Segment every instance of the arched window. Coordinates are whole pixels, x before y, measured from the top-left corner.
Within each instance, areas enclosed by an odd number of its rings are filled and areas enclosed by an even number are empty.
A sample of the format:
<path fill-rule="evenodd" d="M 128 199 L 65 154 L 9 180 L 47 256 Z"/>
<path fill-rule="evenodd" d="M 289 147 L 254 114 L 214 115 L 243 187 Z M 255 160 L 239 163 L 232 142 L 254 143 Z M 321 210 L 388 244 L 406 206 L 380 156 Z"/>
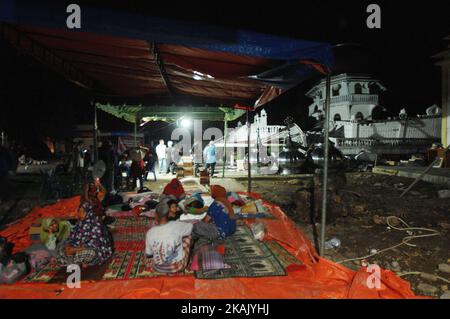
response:
<path fill-rule="evenodd" d="M 339 96 L 341 85 L 336 85 L 332 87 L 332 94 L 333 98 L 335 96 Z"/>
<path fill-rule="evenodd" d="M 334 116 L 334 121 L 341 121 L 341 115 L 338 113 L 337 112 Z"/>
<path fill-rule="evenodd" d="M 354 89 L 355 87 L 355 94 L 362 94 L 362 87 L 360 83 L 356 83 Z"/>
<path fill-rule="evenodd" d="M 369 86 L 369 93 L 375 95 L 380 93 L 380 88 L 377 84 L 373 83 L 372 82 Z"/>
<path fill-rule="evenodd" d="M 357 112 L 355 115 L 355 119 L 356 121 L 360 121 L 364 119 L 364 117 L 362 113 L 361 112 Z"/>

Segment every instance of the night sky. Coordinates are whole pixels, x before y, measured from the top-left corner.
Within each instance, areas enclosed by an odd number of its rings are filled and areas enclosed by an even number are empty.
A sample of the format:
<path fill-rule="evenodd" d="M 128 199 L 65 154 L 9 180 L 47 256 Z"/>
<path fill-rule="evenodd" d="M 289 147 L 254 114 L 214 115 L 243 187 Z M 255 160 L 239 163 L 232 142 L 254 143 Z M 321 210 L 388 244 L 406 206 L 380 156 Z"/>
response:
<path fill-rule="evenodd" d="M 151 15 L 256 31 L 302 39 L 328 42 L 333 44 L 346 43 L 356 44 L 336 51 L 336 61 L 335 72 L 371 73 L 387 87 L 384 104 L 395 112 L 405 106 L 411 115 L 420 113 L 433 104 L 441 104 L 440 70 L 431 56 L 443 50 L 449 45 L 442 39 L 450 33 L 450 6 L 447 1 L 408 2 L 404 1 L 315 1 L 267 2 L 248 2 L 244 8 L 242 2 L 229 2 L 211 1 L 197 6 L 190 3 L 174 5 L 170 3 L 145 8 L 137 1 L 108 1 L 109 6 L 116 9 L 125 9 Z M 2 114 L 0 118 L 0 128 L 6 128 L 12 136 L 28 140 L 35 140 L 43 136 L 62 137 L 70 136 L 70 128 L 74 123 L 91 123 L 93 109 L 89 107 L 90 97 L 86 91 L 73 85 L 27 56 L 20 55 L 0 39 L 0 106 Z M 310 101 L 304 97 L 304 93 L 314 83 L 314 79 L 305 83 L 266 107 L 272 120 L 277 122 L 289 114 L 293 115 L 299 123 L 303 122 L 302 116 Z M 378 3 L 381 7 L 381 29 L 368 29 L 366 25 L 366 8 L 368 3 Z M 100 112 L 100 126 L 106 129 L 131 129 L 130 125 Z"/>

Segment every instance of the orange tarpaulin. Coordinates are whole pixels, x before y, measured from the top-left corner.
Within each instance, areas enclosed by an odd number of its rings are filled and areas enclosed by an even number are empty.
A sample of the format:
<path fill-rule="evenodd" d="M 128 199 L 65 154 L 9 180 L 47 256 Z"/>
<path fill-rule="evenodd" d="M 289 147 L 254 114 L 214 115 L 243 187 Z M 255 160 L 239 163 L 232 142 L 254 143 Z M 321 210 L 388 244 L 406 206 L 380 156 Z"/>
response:
<path fill-rule="evenodd" d="M 173 277 L 158 277 L 145 279 L 115 280 L 88 282 L 82 281 L 81 288 L 72 289 L 60 284 L 32 283 L 19 283 L 12 285 L 0 285 L 0 298 L 168 298 L 194 299 L 199 298 L 308 298 L 417 298 L 410 288 L 409 283 L 387 270 L 381 270 L 381 288 L 368 288 L 367 281 L 371 274 L 364 267 L 356 272 L 323 258 L 319 257 L 311 242 L 283 212 L 278 206 L 267 203 L 270 207 L 271 213 L 277 218 L 264 220 L 268 231 L 268 237 L 277 241 L 305 265 L 292 271 L 288 268 L 286 277 L 234 278 L 211 280 L 197 279 L 193 276 Z M 15 244 L 15 251 L 21 251 L 30 245 L 28 230 L 36 219 L 44 217 L 75 217 L 79 202 L 79 197 L 74 197 L 43 208 L 37 207 L 26 217 L 12 224 L 0 234 Z M 257 193 L 251 195 L 257 197 Z"/>

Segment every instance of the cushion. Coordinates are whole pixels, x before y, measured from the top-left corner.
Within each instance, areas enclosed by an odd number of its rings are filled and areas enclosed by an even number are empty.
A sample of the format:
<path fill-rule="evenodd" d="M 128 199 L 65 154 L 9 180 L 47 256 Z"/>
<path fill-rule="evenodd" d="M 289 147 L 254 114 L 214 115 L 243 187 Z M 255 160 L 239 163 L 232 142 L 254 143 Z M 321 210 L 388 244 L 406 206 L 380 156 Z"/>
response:
<path fill-rule="evenodd" d="M 224 260 L 222 255 L 213 248 L 212 247 L 206 251 L 202 252 L 201 257 L 202 263 L 201 261 L 202 269 L 203 270 L 216 270 L 230 268 L 230 266 L 224 263 Z"/>

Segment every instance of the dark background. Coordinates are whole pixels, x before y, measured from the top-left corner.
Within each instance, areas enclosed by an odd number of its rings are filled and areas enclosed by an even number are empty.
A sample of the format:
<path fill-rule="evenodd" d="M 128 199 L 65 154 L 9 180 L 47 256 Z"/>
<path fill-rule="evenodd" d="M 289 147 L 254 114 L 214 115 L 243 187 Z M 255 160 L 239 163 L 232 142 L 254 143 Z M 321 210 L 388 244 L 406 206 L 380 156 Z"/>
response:
<path fill-rule="evenodd" d="M 250 30 L 288 37 L 347 45 L 336 49 L 336 63 L 333 73 L 368 73 L 381 80 L 387 89 L 382 103 L 395 113 L 404 106 L 410 114 L 424 113 L 425 109 L 433 104 L 441 104 L 440 70 L 432 56 L 449 46 L 443 38 L 450 34 L 450 6 L 447 1 L 332 1 L 316 0 L 312 1 L 268 2 L 255 2 L 247 1 L 233 2 L 210 1 L 206 3 L 197 2 L 163 3 L 136 1 L 109 1 L 105 4 L 95 1 L 96 6 L 156 16 Z M 19 54 L 0 40 L 0 105 L 1 109 L 0 128 L 5 129 L 11 136 L 31 142 L 46 136 L 60 138 L 69 137 L 73 124 L 92 123 L 92 109 L 89 104 L 92 97 L 85 91 L 66 81 L 31 58 Z M 303 95 L 318 78 L 305 82 L 265 107 L 269 114 L 270 123 L 279 123 L 288 115 L 293 115 L 298 123 L 304 124 L 306 107 L 311 101 Z M 99 111 L 99 127 L 104 130 L 132 130 L 131 125 Z M 368 29 L 366 25 L 368 3 L 378 3 L 381 7 L 381 29 Z M 146 129 L 162 128 L 167 124 L 149 124 Z M 165 130 L 161 130 L 162 135 L 169 134 Z M 82 6 L 84 1 L 75 1 Z"/>

